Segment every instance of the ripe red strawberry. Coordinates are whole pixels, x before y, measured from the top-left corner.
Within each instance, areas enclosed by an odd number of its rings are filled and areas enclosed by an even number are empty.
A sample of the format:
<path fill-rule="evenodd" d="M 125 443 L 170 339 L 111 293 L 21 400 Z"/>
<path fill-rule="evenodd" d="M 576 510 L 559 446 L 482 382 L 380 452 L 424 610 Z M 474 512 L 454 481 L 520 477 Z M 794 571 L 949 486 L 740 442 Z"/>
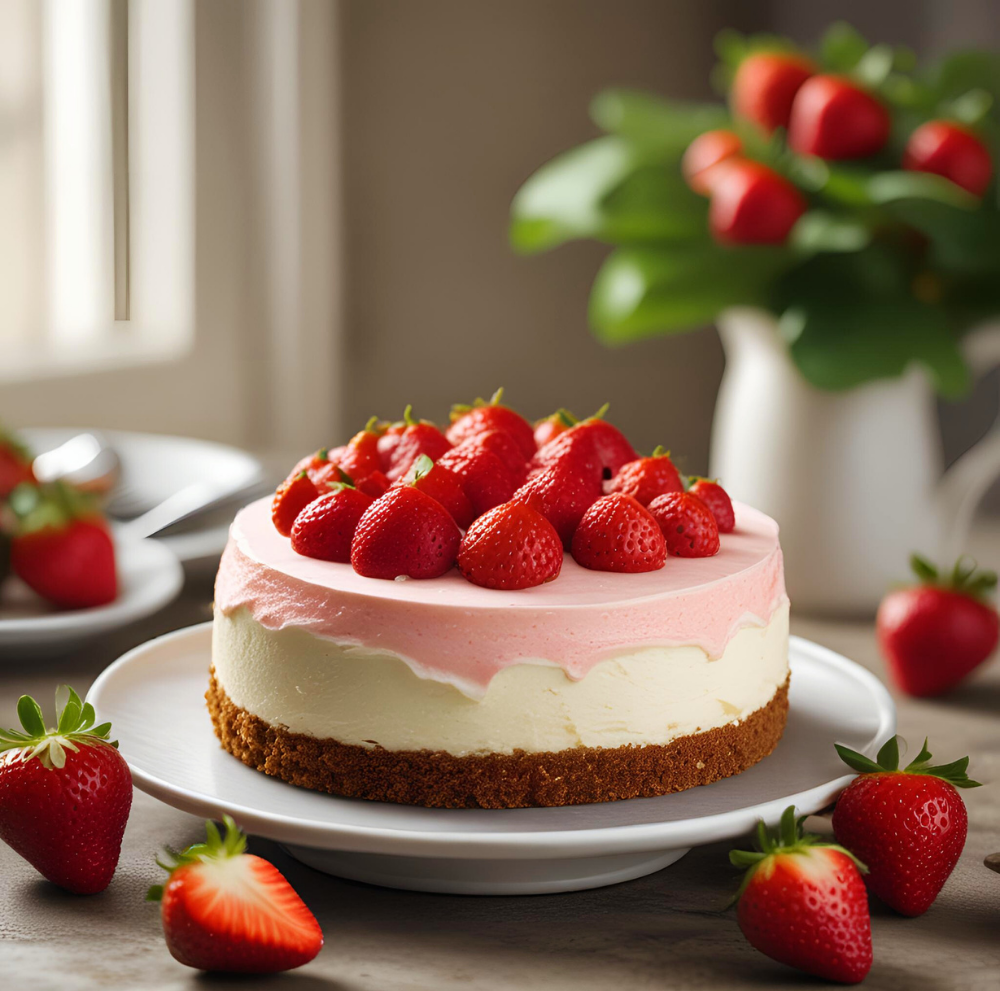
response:
<path fill-rule="evenodd" d="M 463 450 L 485 449 L 496 455 L 508 470 L 515 488 L 520 486 L 526 479 L 528 471 L 528 461 L 523 455 L 521 448 L 511 434 L 497 430 L 488 430 L 467 438 L 458 447 Z"/>
<path fill-rule="evenodd" d="M 795 186 L 768 166 L 747 159 L 731 158 L 721 163 L 712 170 L 712 185 L 708 224 L 715 239 L 723 244 L 779 244 L 784 242 L 795 224 L 805 211 L 807 202 Z"/>
<path fill-rule="evenodd" d="M 969 761 L 967 757 L 946 765 L 933 767 L 926 739 L 918 757 L 900 771 L 897 736 L 884 744 L 875 761 L 838 744 L 836 748 L 842 759 L 860 774 L 842 793 L 835 808 L 832 823 L 837 840 L 863 859 L 870 870 L 865 880 L 870 890 L 895 910 L 906 916 L 920 915 L 930 907 L 955 866 L 965 844 L 968 820 L 965 805 L 956 788 L 978 787 L 980 783 L 970 780 L 966 773 Z"/>
<path fill-rule="evenodd" d="M 421 455 L 403 478 L 394 483 L 394 486 L 411 485 L 430 496 L 442 505 L 449 513 L 460 528 L 467 529 L 474 518 L 472 506 L 457 475 L 445 466 L 434 463 L 427 455 Z"/>
<path fill-rule="evenodd" d="M 562 544 L 552 524 L 542 515 L 525 504 L 509 502 L 492 509 L 475 521 L 464 536 L 458 556 L 458 568 L 468 581 L 487 588 L 509 590 L 529 588 L 554 580 L 560 573 L 563 556 Z"/>
<path fill-rule="evenodd" d="M 943 176 L 975 196 L 982 196 L 989 184 L 992 173 L 992 163 L 989 149 L 977 136 L 967 129 L 950 121 L 932 120 L 918 127 L 911 135 L 906 145 L 903 160 L 904 169 L 931 173 Z"/>
<path fill-rule="evenodd" d="M 695 495 L 687 492 L 665 494 L 654 499 L 647 508 L 658 523 L 665 538 L 668 554 L 683 557 L 709 557 L 720 551 L 719 531 L 715 518 L 708 506 Z"/>
<path fill-rule="evenodd" d="M 289 482 L 305 471 L 314 484 L 319 485 L 328 480 L 332 471 L 335 473 L 338 460 L 346 450 L 346 448 L 338 448 L 331 450 L 323 448 L 301 459 L 287 476 L 285 481 Z"/>
<path fill-rule="evenodd" d="M 997 577 L 994 572 L 977 572 L 974 562 L 960 558 L 950 575 L 942 577 L 934 566 L 917 555 L 913 555 L 910 563 L 921 584 L 889 592 L 879 608 L 876 625 L 878 641 L 890 675 L 901 690 L 919 697 L 934 697 L 947 692 L 990 656 L 996 648 L 1000 629 L 996 608 L 985 596 L 996 587 Z"/>
<path fill-rule="evenodd" d="M 272 503 L 272 520 L 276 529 L 284 536 L 290 536 L 296 518 L 305 507 L 319 497 L 320 492 L 306 470 L 301 470 L 299 473 L 285 480 L 278 488 Z"/>
<path fill-rule="evenodd" d="M 408 406 L 404 412 L 404 421 L 406 425 L 396 445 L 389 456 L 388 467 L 384 472 L 391 482 L 403 476 L 421 455 L 426 455 L 436 461 L 453 446 L 435 425 L 425 420 L 416 421 L 412 417 L 412 407 Z"/>
<path fill-rule="evenodd" d="M 555 528 L 565 548 L 570 549 L 575 531 L 584 514 L 601 495 L 600 475 L 594 470 L 583 472 L 576 470 L 571 460 L 564 460 L 542 469 L 531 475 L 526 483 L 514 493 L 513 500 L 530 506 L 546 518 Z"/>
<path fill-rule="evenodd" d="M 110 723 L 97 724 L 93 706 L 83 702 L 74 690 L 66 688 L 68 696 L 58 715 L 57 728 L 46 730 L 40 706 L 29 696 L 21 696 L 16 709 L 24 731 L 0 731 L 0 829 L 0 837 L 50 881 L 75 894 L 92 894 L 106 889 L 117 867 L 124 830 L 132 803 L 132 782 L 129 768 L 117 750 L 117 742 L 109 742 Z"/>
<path fill-rule="evenodd" d="M 373 498 L 377 498 L 386 492 L 391 484 L 389 480 L 382 471 L 377 470 L 364 477 L 355 481 L 355 485 L 358 490 L 365 493 Z"/>
<path fill-rule="evenodd" d="M 11 494 L 10 504 L 17 521 L 11 543 L 10 562 L 12 570 L 36 593 L 59 608 L 72 609 L 91 608 L 108 604 L 116 598 L 118 590 L 114 545 L 103 517 L 96 511 L 93 499 L 59 482 L 39 486 L 23 484 Z"/>
<path fill-rule="evenodd" d="M 646 506 L 656 497 L 666 493 L 684 491 L 683 483 L 679 473 L 669 457 L 669 452 L 658 446 L 650 457 L 637 459 L 624 465 L 607 485 L 607 492 L 622 492 L 636 499 L 641 505 Z"/>
<path fill-rule="evenodd" d="M 706 132 L 695 138 L 688 147 L 682 159 L 681 170 L 688 185 L 694 192 L 704 196 L 710 195 L 712 188 L 711 174 L 714 167 L 724 160 L 740 155 L 743 148 L 742 140 L 732 131 L 721 129 Z"/>
<path fill-rule="evenodd" d="M 733 108 L 736 114 L 757 124 L 768 134 L 780 127 L 788 127 L 794 99 L 800 88 L 815 70 L 811 62 L 797 53 L 776 51 L 760 51 L 747 56 L 740 64 L 734 77 L 732 87 Z"/>
<path fill-rule="evenodd" d="M 17 486 L 23 483 L 31 483 L 35 481 L 32 469 L 32 457 L 28 449 L 10 434 L 0 430 L 0 499 L 6 498 Z"/>
<path fill-rule="evenodd" d="M 594 433 L 581 430 L 582 424 L 578 424 L 558 435 L 536 453 L 529 463 L 529 479 L 548 468 L 557 467 L 564 468 L 581 477 L 599 489 L 603 478 L 604 470 L 603 464 L 598 455 Z"/>
<path fill-rule="evenodd" d="M 539 450 L 556 437 L 580 421 L 568 410 L 561 408 L 554 413 L 536 422 L 534 428 L 534 437 L 536 446 Z"/>
<path fill-rule="evenodd" d="M 831 160 L 857 159 L 872 156 L 881 150 L 889 137 L 891 121 L 887 110 L 874 96 L 842 77 L 830 75 L 816 75 L 805 81 L 795 96 L 788 128 L 788 144 L 794 151 Z"/>
<path fill-rule="evenodd" d="M 451 415 L 452 422 L 447 432 L 448 439 L 456 446 L 472 436 L 492 430 L 497 430 L 510 434 L 517 444 L 526 460 L 532 457 L 536 448 L 533 426 L 512 409 L 500 404 L 503 392 L 501 387 L 493 396 L 488 403 L 479 398 L 471 405 L 454 405 Z"/>
<path fill-rule="evenodd" d="M 688 491 L 703 501 L 708 507 L 715 518 L 720 534 L 732 532 L 735 528 L 735 515 L 731 499 L 722 486 L 715 481 L 699 477 L 694 477 Z"/>
<path fill-rule="evenodd" d="M 641 504 L 630 495 L 619 492 L 604 496 L 593 503 L 583 516 L 574 534 L 572 542 L 572 554 L 577 563 L 592 570 L 632 573 L 654 571 L 663 567 L 666 559 L 666 544 L 657 522 Z"/>
<path fill-rule="evenodd" d="M 359 521 L 373 501 L 373 497 L 356 489 L 344 473 L 341 481 L 330 485 L 331 490 L 312 502 L 297 516 L 291 531 L 291 547 L 298 554 L 316 559 L 344 563 L 350 563 L 352 541 Z"/>
<path fill-rule="evenodd" d="M 444 454 L 436 463 L 453 472 L 459 479 L 472 507 L 475 518 L 498 505 L 510 500 L 515 489 L 510 473 L 494 452 L 481 448 L 466 448 L 462 444 Z"/>
<path fill-rule="evenodd" d="M 367 577 L 391 580 L 403 575 L 413 578 L 432 578 L 442 576 L 455 564 L 460 542 L 460 531 L 448 511 L 435 499 L 411 485 L 392 488 L 384 495 L 372 503 L 359 522 L 352 545 L 351 564 L 358 573 Z"/>
<path fill-rule="evenodd" d="M 170 874 L 165 884 L 150 888 L 146 900 L 161 902 L 161 917 L 168 950 L 179 963 L 202 970 L 241 973 L 272 973 L 296 968 L 314 959 L 323 947 L 323 934 L 314 916 L 281 873 L 268 861 L 245 852 L 247 840 L 228 815 L 223 817 L 226 832 L 223 838 L 212 821 L 206 823 L 207 841 L 192 846 L 178 854 L 168 851 L 168 860 L 156 862 Z"/>
<path fill-rule="evenodd" d="M 757 833 L 758 851 L 731 851 L 730 863 L 747 870 L 737 896 L 737 915 L 740 928 L 753 947 L 775 960 L 825 979 L 850 984 L 862 981 L 873 963 L 867 894 L 861 876 L 864 866 L 842 846 L 823 842 L 819 836 L 801 833 L 802 819 L 796 822 L 793 806 L 784 811 L 779 829 L 772 835 L 761 821 Z"/>
<path fill-rule="evenodd" d="M 380 467 L 383 472 L 387 471 L 390 465 L 393 453 L 400 441 L 407 424 L 401 421 L 379 425 L 384 431 L 379 438 L 377 445 L 380 461 Z"/>
<path fill-rule="evenodd" d="M 344 451 L 336 460 L 340 468 L 352 478 L 364 478 L 381 469 L 381 463 L 378 447 L 381 432 L 378 428 L 378 419 L 372 416 L 363 430 L 357 433 L 349 442 Z"/>

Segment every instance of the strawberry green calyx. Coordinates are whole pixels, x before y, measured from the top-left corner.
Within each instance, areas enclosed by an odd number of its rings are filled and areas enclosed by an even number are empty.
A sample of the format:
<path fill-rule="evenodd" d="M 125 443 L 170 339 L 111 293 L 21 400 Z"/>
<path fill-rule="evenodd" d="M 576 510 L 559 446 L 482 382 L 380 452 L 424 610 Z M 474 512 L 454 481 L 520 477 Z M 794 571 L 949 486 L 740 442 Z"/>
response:
<path fill-rule="evenodd" d="M 867 867 L 848 850 L 838 844 L 825 841 L 820 835 L 803 832 L 802 825 L 807 816 L 796 819 L 794 805 L 784 809 L 778 828 L 772 832 L 761 819 L 758 823 L 756 834 L 756 845 L 759 849 L 752 851 L 734 850 L 729 853 L 730 864 L 747 870 L 733 901 L 733 905 L 739 899 L 758 870 L 766 869 L 774 857 L 780 855 L 808 855 L 812 849 L 832 849 L 844 854 L 853 861 L 861 873 L 867 873 Z"/>
<path fill-rule="evenodd" d="M 937 567 L 918 554 L 912 554 L 910 560 L 910 567 L 922 585 L 930 585 L 980 599 L 984 598 L 996 588 L 998 580 L 997 572 L 989 570 L 979 570 L 977 563 L 974 559 L 966 555 L 959 557 L 950 573 L 942 575 Z"/>
<path fill-rule="evenodd" d="M 352 489 L 356 488 L 353 478 L 341 468 L 337 465 L 336 469 L 338 476 L 337 481 L 331 481 L 326 483 L 328 489 L 332 492 L 339 492 L 345 489 Z"/>
<path fill-rule="evenodd" d="M 389 425 L 386 421 L 381 421 L 378 416 L 371 416 L 363 429 L 365 433 L 373 433 L 380 435 L 384 433 Z"/>
<path fill-rule="evenodd" d="M 479 396 L 470 404 L 453 404 L 450 413 L 450 421 L 454 422 L 474 409 L 490 406 L 495 406 L 502 405 L 501 401 L 503 396 L 504 388 L 500 387 L 494 393 L 488 401 Z"/>
<path fill-rule="evenodd" d="M 19 760 L 26 761 L 36 758 L 48 769 L 61 768 L 66 764 L 66 750 L 77 752 L 81 745 L 103 745 L 117 748 L 117 741 L 110 741 L 111 722 L 106 722 L 95 726 L 96 714 L 91 703 L 84 703 L 76 692 L 68 686 L 61 686 L 56 695 L 58 719 L 56 728 L 46 729 L 40 705 L 30 696 L 24 695 L 18 700 L 17 711 L 23 730 L 0 730 L 0 751 L 20 750 Z M 64 691 L 68 694 L 65 704 L 59 709 L 59 696 Z"/>
<path fill-rule="evenodd" d="M 666 449 L 661 445 L 658 445 L 653 451 L 651 455 L 652 458 L 670 457 L 670 450 Z"/>
<path fill-rule="evenodd" d="M 899 768 L 899 755 L 898 736 L 893 736 L 879 751 L 874 761 L 864 755 L 838 744 L 834 745 L 841 759 L 854 770 L 862 774 L 881 773 L 900 773 L 925 775 L 940 778 L 959 788 L 981 787 L 981 783 L 969 778 L 967 774 L 969 758 L 965 757 L 945 765 L 932 766 L 930 762 L 932 758 L 926 737 L 920 752 L 914 760 L 904 768 Z"/>
<path fill-rule="evenodd" d="M 22 536 L 48 528 L 62 529 L 75 519 L 100 517 L 96 495 L 82 492 L 60 481 L 40 485 L 29 482 L 20 483 L 9 495 L 8 504 L 16 521 L 15 536 Z"/>
<path fill-rule="evenodd" d="M 421 478 L 425 476 L 431 471 L 434 466 L 434 462 L 427 454 L 422 454 L 416 460 L 407 474 L 406 480 L 407 484 L 413 485 Z"/>
<path fill-rule="evenodd" d="M 587 418 L 588 421 L 599 420 L 603 420 L 610 408 L 610 402 L 606 402 L 593 414 Z"/>
<path fill-rule="evenodd" d="M 227 814 L 222 817 L 226 835 L 221 835 L 215 823 L 210 820 L 206 820 L 206 840 L 188 847 L 179 853 L 167 847 L 164 859 L 156 857 L 156 863 L 171 876 L 180 868 L 196 864 L 230 859 L 245 854 L 247 842 L 245 834 L 238 828 L 232 817 Z M 151 886 L 146 893 L 146 901 L 162 901 L 164 884 Z"/>

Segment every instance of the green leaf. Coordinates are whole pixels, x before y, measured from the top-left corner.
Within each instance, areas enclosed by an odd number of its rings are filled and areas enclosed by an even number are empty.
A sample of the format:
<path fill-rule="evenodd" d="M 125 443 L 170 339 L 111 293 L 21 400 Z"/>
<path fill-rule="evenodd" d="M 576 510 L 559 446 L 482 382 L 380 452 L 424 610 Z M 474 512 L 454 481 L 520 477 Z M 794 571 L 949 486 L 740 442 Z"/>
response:
<path fill-rule="evenodd" d="M 921 582 L 932 583 L 937 581 L 939 576 L 937 568 L 930 562 L 919 554 L 913 553 L 910 558 L 910 563 L 911 569 Z"/>
<path fill-rule="evenodd" d="M 22 695 L 17 704 L 17 713 L 22 726 L 27 734 L 31 737 L 41 737 L 46 733 L 43 715 L 38 704 L 31 696 Z"/>
<path fill-rule="evenodd" d="M 937 101 L 955 100 L 970 90 L 977 89 L 984 90 L 996 99 L 1000 96 L 1000 52 L 983 50 L 966 50 L 950 53 L 924 73 L 924 80 Z"/>
<path fill-rule="evenodd" d="M 994 103 L 994 95 L 983 89 L 977 88 L 968 91 L 947 104 L 942 108 L 943 116 L 956 120 L 969 126 L 973 126 L 979 123 L 989 112 Z"/>
<path fill-rule="evenodd" d="M 820 210 L 812 210 L 803 215 L 797 222 L 790 235 L 790 242 L 793 247 L 804 253 L 829 252 L 848 252 L 861 250 L 868 245 L 871 239 L 871 232 L 861 221 L 855 218 L 836 214 Z"/>
<path fill-rule="evenodd" d="M 903 170 L 877 173 L 868 180 L 867 190 L 870 201 L 877 204 L 885 204 L 900 200 L 909 199 L 927 200 L 949 205 L 956 208 L 972 211 L 979 206 L 979 199 L 944 177 L 929 173 Z"/>
<path fill-rule="evenodd" d="M 984 204 L 977 211 L 958 210 L 952 205 L 928 199 L 904 199 L 887 205 L 886 209 L 893 216 L 922 232 L 930 240 L 929 261 L 939 268 L 960 273 L 978 274 L 989 277 L 982 289 L 994 291 L 986 294 L 989 302 L 995 302 L 997 285 L 996 273 L 1000 268 L 1000 215 L 995 209 Z M 957 302 L 971 302 L 974 297 L 972 293 L 961 293 Z"/>
<path fill-rule="evenodd" d="M 884 44 L 880 44 L 872 47 L 860 58 L 854 67 L 853 74 L 856 79 L 868 88 L 875 89 L 879 88 L 885 81 L 894 67 L 895 59 L 895 52 L 891 46 Z"/>
<path fill-rule="evenodd" d="M 679 159 L 693 139 L 706 131 L 731 126 L 731 119 L 726 109 L 719 104 L 670 101 L 644 92 L 622 89 L 610 89 L 602 92 L 591 102 L 590 113 L 595 123 L 604 130 L 628 140 L 647 154 L 655 155 L 663 162 Z"/>
<path fill-rule="evenodd" d="M 614 244 L 650 241 L 708 240 L 707 201 L 688 188 L 676 166 L 641 166 L 605 196 L 599 207 L 601 218 L 598 237 Z"/>
<path fill-rule="evenodd" d="M 854 770 L 860 773 L 876 773 L 882 770 L 879 764 L 862 754 L 839 744 L 834 744 L 836 751 L 843 761 Z"/>
<path fill-rule="evenodd" d="M 899 764 L 899 756 L 898 737 L 894 734 L 883 746 L 879 751 L 877 755 L 877 763 L 883 768 L 887 770 L 894 770 L 898 768 Z"/>
<path fill-rule="evenodd" d="M 845 22 L 841 21 L 833 24 L 825 31 L 820 43 L 820 58 L 825 68 L 838 72 L 848 72 L 854 69 L 865 55 L 869 48 L 868 42 L 854 27 Z"/>

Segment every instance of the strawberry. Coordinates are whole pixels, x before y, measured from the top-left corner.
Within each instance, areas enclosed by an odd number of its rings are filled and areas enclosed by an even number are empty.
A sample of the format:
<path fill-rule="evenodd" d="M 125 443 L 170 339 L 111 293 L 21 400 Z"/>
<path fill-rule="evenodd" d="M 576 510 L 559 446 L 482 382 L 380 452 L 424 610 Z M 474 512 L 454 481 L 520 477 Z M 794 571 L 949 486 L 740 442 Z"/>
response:
<path fill-rule="evenodd" d="M 935 567 L 917 555 L 912 555 L 911 566 L 921 583 L 890 592 L 882 602 L 876 620 L 877 638 L 890 675 L 901 690 L 918 697 L 935 697 L 948 691 L 990 656 L 996 648 L 1000 629 L 996 608 L 985 596 L 996 587 L 997 577 L 994 572 L 977 572 L 974 562 L 960 558 L 950 575 L 942 578 Z"/>
<path fill-rule="evenodd" d="M 509 590 L 529 588 L 554 580 L 559 574 L 562 566 L 563 550 L 558 534 L 546 518 L 528 506 L 520 503 L 507 502 L 490 510 L 473 523 L 463 538 L 458 557 L 458 569 L 468 581 L 487 588 Z"/>
<path fill-rule="evenodd" d="M 706 132 L 695 138 L 688 147 L 683 156 L 681 166 L 685 180 L 692 191 L 704 196 L 710 195 L 712 187 L 711 172 L 720 162 L 739 155 L 744 147 L 741 140 L 733 131 L 721 129 Z"/>
<path fill-rule="evenodd" d="M 488 430 L 467 438 L 458 447 L 463 450 L 474 450 L 485 449 L 496 455 L 508 470 L 515 488 L 520 486 L 526 479 L 528 471 L 528 463 L 516 441 L 509 433 L 497 430 Z"/>
<path fill-rule="evenodd" d="M 663 567 L 666 559 L 666 544 L 657 522 L 643 506 L 630 495 L 618 492 L 598 498 L 587 510 L 576 529 L 572 541 L 572 554 L 577 563 L 592 570 L 632 573 L 654 571 Z"/>
<path fill-rule="evenodd" d="M 303 469 L 283 482 L 278 488 L 272 503 L 272 521 L 278 532 L 284 536 L 290 536 L 295 520 L 304 508 L 319 497 L 320 491 L 308 474 L 308 469 Z"/>
<path fill-rule="evenodd" d="M 679 473 L 669 457 L 669 452 L 658 446 L 650 457 L 637 459 L 625 464 L 607 485 L 607 492 L 622 492 L 632 497 L 645 507 L 656 497 L 666 493 L 684 491 L 684 486 Z"/>
<path fill-rule="evenodd" d="M 474 519 L 473 509 L 457 475 L 445 466 L 434 463 L 427 455 L 421 455 L 404 477 L 393 484 L 397 487 L 404 484 L 411 485 L 430 496 L 442 505 L 449 513 L 460 528 L 466 529 Z"/>
<path fill-rule="evenodd" d="M 647 508 L 659 525 L 665 539 L 668 553 L 679 557 L 709 557 L 720 551 L 719 531 L 714 515 L 707 505 L 696 496 L 688 492 L 665 494 L 654 499 Z"/>
<path fill-rule="evenodd" d="M 323 946 L 323 934 L 316 919 L 282 874 L 268 861 L 245 852 L 246 838 L 228 815 L 224 816 L 225 836 L 221 836 L 213 821 L 206 822 L 207 841 L 195 844 L 178 854 L 168 851 L 168 860 L 156 862 L 170 874 L 165 884 L 150 888 L 146 900 L 161 902 L 161 917 L 168 950 L 179 963 L 201 970 L 246 973 L 274 973 L 299 967 L 315 958 Z"/>
<path fill-rule="evenodd" d="M 536 446 L 539 450 L 556 437 L 580 421 L 568 410 L 561 408 L 554 413 L 540 420 L 536 421 L 534 429 L 534 437 Z"/>
<path fill-rule="evenodd" d="M 860 774 L 838 798 L 832 821 L 836 839 L 868 864 L 868 889 L 906 917 L 920 915 L 931 906 L 955 866 L 965 844 L 968 819 L 964 803 L 956 789 L 980 786 L 967 777 L 968 757 L 934 768 L 926 740 L 917 758 L 900 771 L 898 741 L 895 736 L 882 747 L 875 761 L 843 746 L 835 745 L 840 758 Z"/>
<path fill-rule="evenodd" d="M 400 441 L 407 424 L 401 420 L 394 423 L 381 424 L 383 431 L 377 442 L 377 449 L 379 454 L 381 471 L 386 472 L 390 465 L 393 453 Z"/>
<path fill-rule="evenodd" d="M 622 433 L 603 418 L 610 406 L 606 404 L 593 415 L 566 431 L 564 437 L 575 439 L 568 442 L 570 446 L 584 442 L 591 444 L 605 479 L 610 479 L 628 462 L 636 460 L 638 456 L 634 449 Z"/>
<path fill-rule="evenodd" d="M 964 127 L 949 121 L 932 120 L 918 127 L 908 139 L 903 159 L 903 168 L 941 175 L 975 196 L 982 196 L 989 184 L 992 173 L 992 162 L 989 150 L 980 138 Z"/>
<path fill-rule="evenodd" d="M 32 456 L 26 447 L 10 434 L 0 430 L 0 499 L 6 498 L 19 484 L 35 482 L 32 468 Z"/>
<path fill-rule="evenodd" d="M 757 51 L 742 60 L 733 79 L 732 90 L 733 109 L 737 115 L 754 122 L 768 135 L 780 127 L 787 127 L 792 112 L 793 102 L 798 91 L 815 70 L 811 62 L 797 53 L 777 51 Z"/>
<path fill-rule="evenodd" d="M 372 417 L 363 429 L 350 440 L 345 449 L 336 460 L 340 468 L 353 478 L 364 478 L 381 469 L 381 463 L 378 447 L 378 442 L 382 433 L 378 428 L 378 418 Z"/>
<path fill-rule="evenodd" d="M 525 460 L 531 458 L 536 449 L 534 430 L 530 423 L 510 408 L 500 404 L 503 392 L 502 388 L 496 392 L 488 403 L 479 397 L 472 405 L 454 405 L 451 414 L 452 423 L 447 432 L 448 439 L 456 446 L 470 437 L 487 431 L 496 430 L 509 434 L 521 450 Z"/>
<path fill-rule="evenodd" d="M 882 149 L 890 135 L 891 121 L 887 110 L 874 96 L 842 77 L 831 75 L 815 75 L 804 82 L 795 96 L 788 126 L 788 144 L 794 151 L 831 160 L 857 159 L 872 156 Z"/>
<path fill-rule="evenodd" d="M 40 706 L 29 696 L 21 696 L 16 709 L 24 731 L 0 730 L 0 837 L 50 881 L 75 894 L 94 894 L 107 888 L 117 867 L 122 839 L 132 800 L 132 782 L 129 768 L 117 749 L 117 742 L 109 742 L 111 723 L 97 724 L 93 706 L 83 702 L 74 690 L 64 686 L 68 698 L 58 714 L 57 728 L 46 730 Z"/>
<path fill-rule="evenodd" d="M 436 426 L 429 421 L 423 420 L 417 421 L 412 418 L 412 407 L 407 405 L 404 415 L 405 427 L 390 455 L 385 473 L 391 482 L 406 474 L 418 457 L 425 454 L 435 462 L 453 446 Z"/>
<path fill-rule="evenodd" d="M 604 476 L 603 464 L 598 454 L 594 434 L 588 431 L 581 430 L 582 424 L 578 424 L 558 435 L 536 453 L 529 463 L 529 479 L 546 469 L 554 467 L 564 468 L 591 483 L 599 490 Z"/>
<path fill-rule="evenodd" d="M 321 448 L 316 452 L 301 459 L 294 467 L 284 481 L 289 482 L 295 478 L 304 471 L 316 485 L 320 485 L 330 477 L 331 472 L 335 473 L 338 461 L 347 448 L 337 448 L 332 450 L 325 448 Z"/>
<path fill-rule="evenodd" d="M 357 489 L 373 498 L 377 498 L 386 492 L 391 484 L 389 480 L 382 471 L 376 470 L 355 482 Z"/>
<path fill-rule="evenodd" d="M 351 563 L 357 573 L 367 577 L 391 580 L 403 575 L 413 578 L 432 578 L 442 576 L 455 564 L 460 542 L 460 531 L 448 511 L 431 496 L 410 484 L 390 489 L 385 495 L 374 501 L 359 521 L 352 546 Z"/>
<path fill-rule="evenodd" d="M 373 501 L 373 497 L 358 490 L 351 482 L 348 476 L 343 471 L 341 481 L 330 484 L 330 491 L 310 503 L 296 518 L 291 531 L 291 547 L 298 554 L 316 559 L 344 563 L 350 563 L 352 541 L 359 521 Z"/>
<path fill-rule="evenodd" d="M 717 481 L 694 476 L 691 481 L 688 491 L 703 501 L 708 507 L 715 518 L 720 534 L 732 532 L 735 528 L 735 515 L 731 499 L 728 494 Z"/>
<path fill-rule="evenodd" d="M 526 483 L 514 493 L 513 500 L 530 506 L 546 518 L 555 528 L 565 548 L 570 549 L 574 533 L 584 514 L 601 495 L 601 483 L 596 462 L 586 461 L 589 471 L 579 471 L 570 456 L 563 460 L 541 469 L 532 474 Z"/>
<path fill-rule="evenodd" d="M 788 180 L 766 165 L 743 158 L 730 158 L 712 169 L 709 225 L 714 238 L 721 244 L 779 244 L 784 242 L 795 224 L 805 211 L 807 203 L 799 190 Z"/>
<path fill-rule="evenodd" d="M 447 468 L 458 477 L 472 507 L 474 517 L 478 518 L 482 514 L 500 504 L 510 500 L 516 488 L 508 470 L 493 452 L 480 447 L 468 449 L 461 445 L 447 452 L 437 461 L 438 465 Z"/>
<path fill-rule="evenodd" d="M 10 506 L 17 520 L 10 551 L 11 568 L 33 591 L 57 607 L 68 609 L 92 608 L 108 604 L 117 597 L 118 588 L 114 544 L 104 519 L 97 511 L 93 498 L 59 482 L 42 485 L 22 484 L 10 495 Z"/>
<path fill-rule="evenodd" d="M 772 959 L 825 979 L 850 984 L 862 981 L 873 963 L 867 894 L 860 874 L 866 869 L 849 851 L 838 845 L 824 842 L 819 836 L 802 833 L 802 819 L 796 821 L 793 807 L 788 807 L 782 815 L 780 827 L 773 835 L 761 821 L 756 832 L 759 851 L 731 851 L 731 864 L 747 869 L 736 897 L 739 927 L 751 945 Z"/>

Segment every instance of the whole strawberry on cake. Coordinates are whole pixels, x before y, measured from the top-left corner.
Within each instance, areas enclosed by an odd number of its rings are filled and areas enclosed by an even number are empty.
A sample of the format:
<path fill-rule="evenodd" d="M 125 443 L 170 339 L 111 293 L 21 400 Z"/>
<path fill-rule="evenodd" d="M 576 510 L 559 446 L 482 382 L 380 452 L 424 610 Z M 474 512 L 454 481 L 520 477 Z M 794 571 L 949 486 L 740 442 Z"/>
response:
<path fill-rule="evenodd" d="M 581 421 L 562 410 L 532 425 L 497 396 L 455 409 L 446 429 L 407 413 L 399 423 L 371 421 L 343 447 L 323 449 L 298 462 L 272 498 L 255 502 L 237 514 L 218 573 L 208 705 L 222 747 L 252 767 L 291 783 L 341 796 L 428 806 L 504 808 L 580 804 L 668 794 L 742 772 L 772 752 L 786 726 L 788 677 L 788 614 L 777 525 L 762 513 L 731 500 L 719 482 L 683 477 L 663 447 L 643 458 L 601 412 Z"/>

